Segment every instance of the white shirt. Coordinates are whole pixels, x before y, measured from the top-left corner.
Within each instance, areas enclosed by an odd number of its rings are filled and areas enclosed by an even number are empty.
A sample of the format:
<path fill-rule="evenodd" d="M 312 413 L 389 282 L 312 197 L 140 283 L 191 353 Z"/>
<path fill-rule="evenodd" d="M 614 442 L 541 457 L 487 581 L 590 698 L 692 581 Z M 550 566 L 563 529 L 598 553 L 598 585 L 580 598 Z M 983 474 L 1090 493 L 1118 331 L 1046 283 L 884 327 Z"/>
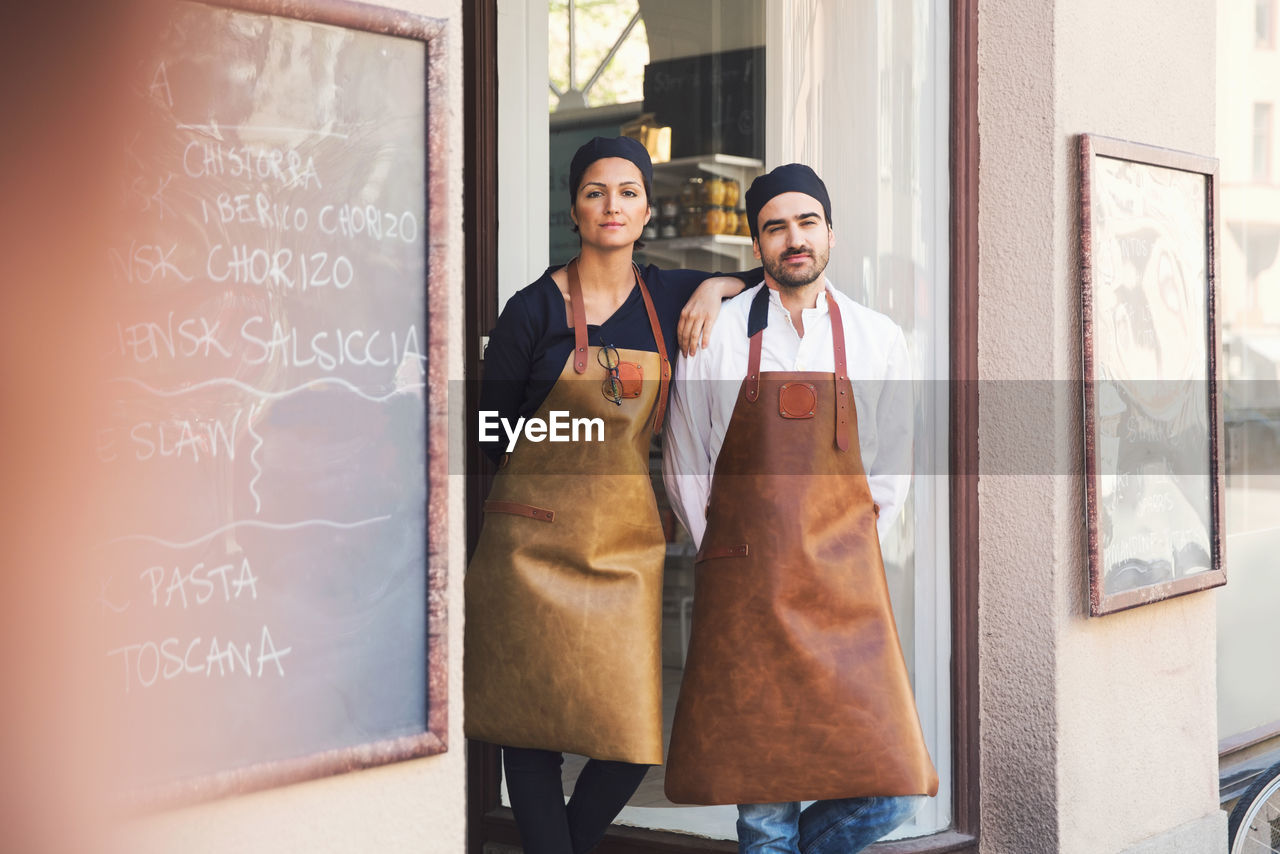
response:
<path fill-rule="evenodd" d="M 705 513 L 715 467 L 749 362 L 748 317 L 751 305 L 763 283 L 726 302 L 710 334 L 710 344 L 690 358 L 680 357 L 676 367 L 670 409 L 664 431 L 663 479 L 673 508 L 700 548 L 706 525 Z M 913 394 L 904 334 L 890 318 L 855 302 L 824 279 L 826 290 L 834 296 L 841 310 L 849 376 L 852 383 L 861 456 L 874 502 L 880 506 L 877 527 L 882 540 L 901 510 L 910 485 L 912 466 Z M 770 290 L 768 325 L 762 336 L 761 371 L 834 371 L 834 354 L 829 310 L 825 297 L 819 296 L 816 307 L 802 310 L 803 338 L 797 331 L 777 292 Z"/>

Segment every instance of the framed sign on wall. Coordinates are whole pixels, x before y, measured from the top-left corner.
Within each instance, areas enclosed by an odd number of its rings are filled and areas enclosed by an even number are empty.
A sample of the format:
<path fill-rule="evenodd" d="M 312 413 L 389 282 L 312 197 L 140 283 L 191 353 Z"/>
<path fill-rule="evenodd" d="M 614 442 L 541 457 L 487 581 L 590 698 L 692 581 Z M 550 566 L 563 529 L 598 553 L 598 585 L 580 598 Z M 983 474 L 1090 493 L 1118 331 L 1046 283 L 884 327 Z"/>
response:
<path fill-rule="evenodd" d="M 1097 616 L 1224 584 L 1221 447 L 1222 411 L 1219 383 L 1220 326 L 1216 310 L 1217 260 L 1217 160 L 1192 154 L 1086 134 L 1080 137 L 1081 266 L 1086 488 L 1089 553 L 1089 610 Z"/>
<path fill-rule="evenodd" d="M 446 571 L 446 279 L 435 246 L 444 238 L 448 123 L 443 22 L 340 0 L 298 4 L 274 0 L 241 0 L 230 4 L 172 3 L 153 50 L 137 62 L 138 124 L 117 147 L 129 184 L 106 261 L 111 270 L 110 312 L 99 323 L 108 391 L 95 438 L 110 500 L 95 523 L 102 601 L 103 704 L 121 793 L 143 806 L 205 799 L 441 752 L 447 748 Z"/>

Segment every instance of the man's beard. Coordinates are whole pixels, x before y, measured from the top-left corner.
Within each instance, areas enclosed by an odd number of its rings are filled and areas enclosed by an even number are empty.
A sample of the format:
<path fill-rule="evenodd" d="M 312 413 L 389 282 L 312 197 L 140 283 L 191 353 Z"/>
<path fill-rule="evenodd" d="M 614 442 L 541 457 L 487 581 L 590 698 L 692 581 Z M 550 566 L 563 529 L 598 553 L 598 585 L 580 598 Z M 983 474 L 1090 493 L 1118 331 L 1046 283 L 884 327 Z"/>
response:
<path fill-rule="evenodd" d="M 766 257 L 762 258 L 762 264 L 765 270 L 780 287 L 799 289 L 812 283 L 822 275 L 829 260 L 829 251 L 823 247 L 815 247 L 812 251 L 802 251 L 798 253 L 791 250 L 787 250 L 772 258 Z M 793 268 L 785 264 L 785 259 L 796 254 L 807 254 L 811 259 L 811 264 L 798 268 Z"/>

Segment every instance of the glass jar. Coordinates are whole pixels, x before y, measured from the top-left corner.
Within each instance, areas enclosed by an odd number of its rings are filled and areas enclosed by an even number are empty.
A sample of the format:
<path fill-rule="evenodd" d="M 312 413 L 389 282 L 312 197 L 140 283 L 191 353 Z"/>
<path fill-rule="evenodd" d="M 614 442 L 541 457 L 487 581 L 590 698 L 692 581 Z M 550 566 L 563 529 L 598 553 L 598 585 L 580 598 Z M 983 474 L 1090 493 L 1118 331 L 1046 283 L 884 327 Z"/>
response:
<path fill-rule="evenodd" d="M 701 199 L 703 178 L 694 176 L 689 178 L 681 188 L 680 197 L 680 202 L 683 208 L 687 209 L 699 203 Z"/>
<path fill-rule="evenodd" d="M 705 205 L 718 206 L 724 205 L 725 191 L 724 181 L 719 176 L 712 176 L 703 180 L 702 189 L 702 200 Z"/>
<path fill-rule="evenodd" d="M 722 204 L 731 210 L 735 208 L 740 198 L 740 183 L 735 179 L 724 179 L 725 194 Z"/>
<path fill-rule="evenodd" d="M 737 229 L 736 233 L 741 236 L 751 237 L 750 225 L 747 213 L 744 209 L 738 209 Z"/>
<path fill-rule="evenodd" d="M 674 219 L 664 220 L 661 225 L 659 231 L 659 235 L 661 239 L 671 239 L 679 237 L 678 218 L 672 218 Z"/>
<path fill-rule="evenodd" d="M 658 239 L 659 231 L 657 222 L 651 219 L 649 223 L 647 223 L 642 232 L 642 239 L 648 241 L 654 240 Z"/>
<path fill-rule="evenodd" d="M 681 219 L 680 232 L 681 237 L 693 237 L 703 235 L 704 208 L 699 204 L 685 208 Z"/>
<path fill-rule="evenodd" d="M 738 211 L 732 207 L 724 206 L 724 211 L 725 223 L 723 229 L 720 233 L 730 235 L 737 233 L 738 219 Z"/>
<path fill-rule="evenodd" d="M 680 204 L 678 198 L 667 196 L 669 197 L 662 197 L 659 201 L 659 211 L 661 219 L 666 220 L 673 220 L 679 217 L 680 209 Z"/>
<path fill-rule="evenodd" d="M 723 207 L 719 205 L 710 205 L 705 208 L 703 220 L 704 233 L 710 235 L 716 235 L 724 233 L 726 222 L 725 212 Z"/>

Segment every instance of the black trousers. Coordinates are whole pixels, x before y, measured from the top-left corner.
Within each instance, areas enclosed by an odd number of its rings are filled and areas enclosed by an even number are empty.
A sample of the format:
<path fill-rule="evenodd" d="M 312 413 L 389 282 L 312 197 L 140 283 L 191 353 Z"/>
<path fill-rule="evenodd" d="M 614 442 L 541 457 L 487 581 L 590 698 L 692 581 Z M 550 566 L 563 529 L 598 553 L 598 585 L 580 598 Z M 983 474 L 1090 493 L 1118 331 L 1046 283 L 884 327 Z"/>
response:
<path fill-rule="evenodd" d="M 587 854 L 602 840 L 609 826 L 636 790 L 650 766 L 613 761 L 589 759 L 579 777 L 566 806 L 561 774 L 563 754 L 552 751 L 526 748 L 502 747 L 503 762 L 511 805 L 520 833 L 524 854 Z"/>

